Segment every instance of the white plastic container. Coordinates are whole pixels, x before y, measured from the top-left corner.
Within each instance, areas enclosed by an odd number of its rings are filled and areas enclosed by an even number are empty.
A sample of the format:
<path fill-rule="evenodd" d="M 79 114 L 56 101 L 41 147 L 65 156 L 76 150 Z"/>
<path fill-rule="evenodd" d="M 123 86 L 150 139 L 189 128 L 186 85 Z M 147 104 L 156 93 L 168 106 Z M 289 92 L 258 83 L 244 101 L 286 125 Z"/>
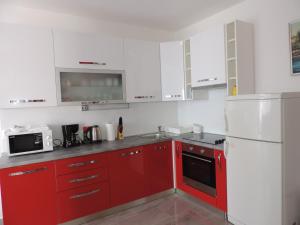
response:
<path fill-rule="evenodd" d="M 114 125 L 110 123 L 106 123 L 108 124 L 105 124 L 106 132 L 107 141 L 114 141 L 115 139 L 115 130 L 113 126 Z"/>

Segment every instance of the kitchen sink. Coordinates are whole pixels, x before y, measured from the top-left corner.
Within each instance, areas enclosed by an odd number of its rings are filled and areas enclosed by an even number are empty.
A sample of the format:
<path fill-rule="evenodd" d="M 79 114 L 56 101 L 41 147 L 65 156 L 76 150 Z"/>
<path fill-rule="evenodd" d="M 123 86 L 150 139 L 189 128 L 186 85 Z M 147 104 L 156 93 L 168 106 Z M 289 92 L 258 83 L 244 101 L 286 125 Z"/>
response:
<path fill-rule="evenodd" d="M 142 138 L 157 139 L 167 139 L 168 137 L 166 134 L 162 133 L 152 133 L 150 134 L 146 134 L 141 136 Z"/>

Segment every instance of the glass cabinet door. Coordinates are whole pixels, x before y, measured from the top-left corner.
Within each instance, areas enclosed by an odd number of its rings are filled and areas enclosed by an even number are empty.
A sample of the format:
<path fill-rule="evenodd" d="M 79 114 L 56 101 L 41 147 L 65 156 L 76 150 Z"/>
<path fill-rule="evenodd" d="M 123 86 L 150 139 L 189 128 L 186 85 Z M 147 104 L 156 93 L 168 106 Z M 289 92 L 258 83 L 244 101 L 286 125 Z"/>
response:
<path fill-rule="evenodd" d="M 58 93 L 59 99 L 62 104 L 66 103 L 79 102 L 95 102 L 99 101 L 107 103 L 125 103 L 125 86 L 124 71 L 74 71 L 67 71 L 63 70 L 58 72 L 58 81 L 60 92 Z"/>

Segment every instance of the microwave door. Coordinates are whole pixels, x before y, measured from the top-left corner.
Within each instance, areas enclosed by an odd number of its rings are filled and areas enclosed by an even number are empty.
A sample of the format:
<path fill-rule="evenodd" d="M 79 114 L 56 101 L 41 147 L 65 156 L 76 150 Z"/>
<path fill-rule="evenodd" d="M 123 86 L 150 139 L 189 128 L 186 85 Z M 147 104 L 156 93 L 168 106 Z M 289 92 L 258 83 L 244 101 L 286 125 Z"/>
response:
<path fill-rule="evenodd" d="M 9 145 L 10 153 L 11 155 L 20 154 L 28 152 L 42 150 L 43 148 L 43 137 L 42 133 L 32 133 L 30 134 L 25 134 L 15 135 L 9 136 Z"/>

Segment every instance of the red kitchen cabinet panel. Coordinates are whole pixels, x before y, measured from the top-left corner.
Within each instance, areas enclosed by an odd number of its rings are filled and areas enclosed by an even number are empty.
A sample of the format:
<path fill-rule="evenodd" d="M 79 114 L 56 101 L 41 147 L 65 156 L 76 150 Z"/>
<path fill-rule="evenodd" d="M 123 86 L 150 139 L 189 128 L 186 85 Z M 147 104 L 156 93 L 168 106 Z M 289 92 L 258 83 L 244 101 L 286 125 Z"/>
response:
<path fill-rule="evenodd" d="M 86 170 L 95 169 L 101 167 L 106 167 L 107 165 L 107 154 L 105 153 L 102 153 L 98 154 L 94 154 L 86 156 L 83 156 L 66 159 L 56 161 L 56 169 L 57 175 L 62 175 L 72 173 L 74 173 Z"/>
<path fill-rule="evenodd" d="M 177 188 L 181 186 L 183 183 L 183 175 L 182 170 L 183 172 L 182 163 L 182 143 L 178 141 L 176 141 L 175 144 L 175 155 L 176 171 L 176 186 Z"/>
<path fill-rule="evenodd" d="M 102 183 L 94 184 L 78 188 L 58 193 L 59 209 L 58 208 L 59 214 L 59 223 L 63 223 L 80 217 L 86 216 L 90 214 L 96 213 L 99 211 L 109 208 L 109 184 L 106 182 Z"/>
<path fill-rule="evenodd" d="M 220 150 L 215 150 L 214 153 L 216 165 L 216 184 L 217 192 L 216 207 L 225 212 L 227 211 L 227 194 L 226 167 L 226 160 L 224 154 L 224 152 Z"/>
<path fill-rule="evenodd" d="M 107 168 L 99 168 L 95 169 L 86 171 L 59 176 L 57 178 L 57 191 L 62 191 L 82 186 L 100 182 L 108 179 L 108 173 Z"/>
<path fill-rule="evenodd" d="M 3 215 L 4 225 L 57 225 L 56 203 L 55 182 L 55 170 L 54 163 L 49 162 L 47 163 L 41 163 L 15 167 L 7 169 L 3 169 L 1 172 L 1 190 L 3 209 Z"/>
<path fill-rule="evenodd" d="M 147 181 L 148 195 L 157 193 L 173 188 L 173 173 L 172 146 L 172 142 L 171 141 L 155 144 L 145 146 L 145 153 L 146 173 Z"/>
<path fill-rule="evenodd" d="M 144 152 L 143 147 L 136 147 L 112 152 L 111 151 L 109 155 L 110 175 L 110 184 L 111 192 L 110 190 L 111 198 L 111 206 L 116 206 L 147 196 L 146 187 L 145 164 L 144 161 Z"/>

